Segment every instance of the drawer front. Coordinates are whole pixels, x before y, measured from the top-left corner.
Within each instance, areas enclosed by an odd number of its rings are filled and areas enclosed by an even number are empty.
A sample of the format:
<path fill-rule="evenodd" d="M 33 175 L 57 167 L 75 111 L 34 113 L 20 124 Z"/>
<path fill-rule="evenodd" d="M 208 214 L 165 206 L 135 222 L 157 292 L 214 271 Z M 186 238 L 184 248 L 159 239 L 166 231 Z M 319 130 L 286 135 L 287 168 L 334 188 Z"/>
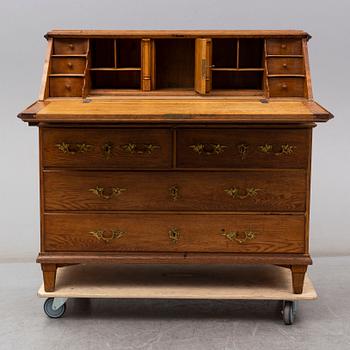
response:
<path fill-rule="evenodd" d="M 51 60 L 51 73 L 54 74 L 83 74 L 85 70 L 86 63 L 86 59 L 85 58 L 73 57 L 53 57 Z"/>
<path fill-rule="evenodd" d="M 306 129 L 246 129 L 208 129 L 204 130 L 196 129 L 189 129 L 177 131 L 177 166 L 185 168 L 294 168 L 306 168 L 308 163 L 309 146 L 309 131 Z"/>
<path fill-rule="evenodd" d="M 54 129 L 48 128 L 43 130 L 42 138 L 43 152 L 42 157 L 44 167 L 96 168 L 170 168 L 172 161 L 171 132 L 167 129 L 100 129 L 96 130 L 92 129 Z"/>
<path fill-rule="evenodd" d="M 304 215 L 222 215 L 178 214 L 73 214 L 45 214 L 44 219 L 44 251 L 72 251 L 87 252 L 92 251 L 109 252 L 143 252 L 147 251 L 158 252 L 233 252 L 256 253 L 304 253 Z"/>
<path fill-rule="evenodd" d="M 88 40 L 84 39 L 77 39 L 70 38 L 66 39 L 54 39 L 54 44 L 53 53 L 56 55 L 72 55 L 87 54 Z"/>
<path fill-rule="evenodd" d="M 267 39 L 266 42 L 267 54 L 270 55 L 302 55 L 302 43 L 301 39 Z"/>
<path fill-rule="evenodd" d="M 50 77 L 49 93 L 51 97 L 78 97 L 82 96 L 83 82 L 83 78 L 79 77 Z"/>
<path fill-rule="evenodd" d="M 302 170 L 289 170 L 291 171 L 229 172 L 104 172 L 88 172 L 80 171 L 72 172 L 44 171 L 44 180 L 45 210 L 49 211 L 72 210 L 131 210 L 177 211 L 181 210 L 200 211 L 305 211 L 306 179 L 306 173 Z"/>
<path fill-rule="evenodd" d="M 303 77 L 299 78 L 295 77 L 280 77 L 268 78 L 269 89 L 270 97 L 304 97 L 305 91 L 305 80 Z"/>
<path fill-rule="evenodd" d="M 274 57 L 276 58 L 268 58 L 267 62 L 268 68 L 268 73 L 271 74 L 303 74 L 305 73 L 304 68 L 303 58 L 296 58 L 284 57 L 278 58 Z"/>

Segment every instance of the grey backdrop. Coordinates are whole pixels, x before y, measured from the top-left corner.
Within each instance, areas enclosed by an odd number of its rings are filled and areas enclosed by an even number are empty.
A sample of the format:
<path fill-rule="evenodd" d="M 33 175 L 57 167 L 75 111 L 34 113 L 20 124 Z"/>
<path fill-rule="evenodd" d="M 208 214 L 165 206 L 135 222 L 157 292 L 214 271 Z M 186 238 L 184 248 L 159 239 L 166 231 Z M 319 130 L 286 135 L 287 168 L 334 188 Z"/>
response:
<path fill-rule="evenodd" d="M 311 226 L 311 252 L 315 255 L 344 255 L 350 253 L 350 234 L 348 228 L 350 193 L 349 169 L 350 151 L 349 133 L 350 125 L 349 105 L 350 65 L 350 45 L 349 4 L 347 0 L 338 1 L 314 0 L 275 1 L 269 0 L 241 1 L 178 0 L 174 1 L 156 0 L 139 1 L 133 0 L 122 1 L 70 0 L 51 1 L 47 0 L 25 1 L 12 0 L 0 2 L 0 88 L 1 109 L 0 150 L 1 160 L 0 185 L 0 258 L 10 260 L 34 260 L 39 248 L 38 161 L 38 135 L 36 127 L 29 127 L 16 118 L 17 113 L 36 99 L 38 94 L 46 45 L 43 35 L 52 28 L 75 29 L 304 29 L 313 35 L 309 48 L 315 100 L 316 98 L 337 117 L 329 123 L 319 125 L 314 132 L 313 152 Z"/>

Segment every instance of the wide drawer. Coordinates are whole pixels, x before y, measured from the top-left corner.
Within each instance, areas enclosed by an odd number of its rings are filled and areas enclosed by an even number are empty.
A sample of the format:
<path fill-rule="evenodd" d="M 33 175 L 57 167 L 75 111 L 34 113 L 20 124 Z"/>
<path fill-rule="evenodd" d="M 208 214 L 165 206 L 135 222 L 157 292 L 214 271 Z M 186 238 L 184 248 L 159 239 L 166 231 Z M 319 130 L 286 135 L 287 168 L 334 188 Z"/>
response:
<path fill-rule="evenodd" d="M 42 138 L 43 150 L 42 158 L 44 167 L 100 168 L 170 168 L 172 161 L 171 132 L 166 129 L 94 129 L 47 128 L 43 130 Z"/>
<path fill-rule="evenodd" d="M 176 162 L 178 167 L 189 168 L 214 168 L 218 167 L 225 168 L 306 168 L 308 163 L 308 157 L 310 144 L 309 137 L 309 130 L 305 129 L 191 129 L 177 131 L 177 158 Z"/>
<path fill-rule="evenodd" d="M 50 170 L 43 173 L 45 211 L 76 210 L 151 210 L 160 211 L 164 210 L 217 211 L 305 211 L 306 183 L 306 174 L 304 170 L 276 171 L 205 172 L 102 172 L 70 171 L 63 172 Z"/>
<path fill-rule="evenodd" d="M 304 253 L 304 216 L 300 215 L 224 215 L 162 214 L 98 214 L 94 215 L 84 214 L 44 214 L 44 251 L 87 252 L 91 251 L 108 252 L 143 252 L 147 251 L 158 252 L 223 252 L 280 253 Z"/>
<path fill-rule="evenodd" d="M 299 39 L 268 39 L 267 41 L 266 39 L 266 44 L 267 54 L 270 55 L 302 55 L 302 41 Z"/>

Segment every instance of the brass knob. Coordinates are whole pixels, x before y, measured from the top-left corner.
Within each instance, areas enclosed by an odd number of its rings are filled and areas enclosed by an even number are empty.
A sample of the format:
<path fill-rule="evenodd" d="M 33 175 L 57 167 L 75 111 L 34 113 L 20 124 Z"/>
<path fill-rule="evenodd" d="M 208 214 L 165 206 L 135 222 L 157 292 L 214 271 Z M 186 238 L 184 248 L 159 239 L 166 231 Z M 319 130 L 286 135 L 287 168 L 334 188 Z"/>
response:
<path fill-rule="evenodd" d="M 69 47 L 72 51 L 74 49 L 74 45 L 73 44 L 69 44 Z"/>
<path fill-rule="evenodd" d="M 71 85 L 70 84 L 66 84 L 65 87 L 67 90 L 71 90 Z"/>
<path fill-rule="evenodd" d="M 282 84 L 282 89 L 287 89 L 288 85 L 285 83 Z"/>
<path fill-rule="evenodd" d="M 286 44 L 282 44 L 281 47 L 282 49 L 286 49 L 287 45 Z"/>
<path fill-rule="evenodd" d="M 287 67 L 288 67 L 286 63 L 284 63 L 283 66 L 283 68 L 287 69 Z"/>
<path fill-rule="evenodd" d="M 73 67 L 73 64 L 70 62 L 68 62 L 67 65 L 70 69 L 71 68 Z"/>

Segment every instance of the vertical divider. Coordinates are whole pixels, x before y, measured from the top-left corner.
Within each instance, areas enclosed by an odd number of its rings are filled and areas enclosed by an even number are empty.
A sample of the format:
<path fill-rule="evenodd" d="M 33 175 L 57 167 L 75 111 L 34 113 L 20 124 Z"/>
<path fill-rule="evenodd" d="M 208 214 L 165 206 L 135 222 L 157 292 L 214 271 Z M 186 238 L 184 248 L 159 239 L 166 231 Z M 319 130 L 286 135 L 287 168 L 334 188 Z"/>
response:
<path fill-rule="evenodd" d="M 114 68 L 117 68 L 117 41 L 118 40 L 114 39 Z"/>
<path fill-rule="evenodd" d="M 266 98 L 269 98 L 270 96 L 269 89 L 268 76 L 267 53 L 267 46 L 266 39 L 264 39 L 264 52 L 263 56 L 264 64 L 264 93 Z"/>
<path fill-rule="evenodd" d="M 50 38 L 48 40 L 48 44 L 46 53 L 45 58 L 43 70 L 41 83 L 39 95 L 39 101 L 42 101 L 48 97 L 49 97 L 49 76 L 51 68 L 51 56 L 53 52 L 53 40 L 54 39 Z"/>
<path fill-rule="evenodd" d="M 88 95 L 91 85 L 91 77 L 90 73 L 91 59 L 90 39 L 88 39 L 87 44 L 87 51 L 85 68 L 84 73 L 84 79 L 82 91 L 82 98 L 86 98 L 87 94 Z"/>
<path fill-rule="evenodd" d="M 240 49 L 240 42 L 238 38 L 237 41 L 237 46 L 236 61 L 236 68 L 239 69 L 239 57 L 240 51 L 239 53 Z"/>
<path fill-rule="evenodd" d="M 154 79 L 154 77 L 152 77 L 152 47 L 151 39 L 142 39 L 141 42 L 141 87 L 142 91 L 150 91 L 151 89 L 152 82 L 152 78 Z"/>
<path fill-rule="evenodd" d="M 304 82 L 305 90 L 304 88 L 305 92 L 304 93 L 305 97 L 309 99 L 310 100 L 314 99 L 313 98 L 312 86 L 310 68 L 309 63 L 309 61 L 307 46 L 307 39 L 302 39 L 303 58 L 305 73 L 305 84 Z"/>

